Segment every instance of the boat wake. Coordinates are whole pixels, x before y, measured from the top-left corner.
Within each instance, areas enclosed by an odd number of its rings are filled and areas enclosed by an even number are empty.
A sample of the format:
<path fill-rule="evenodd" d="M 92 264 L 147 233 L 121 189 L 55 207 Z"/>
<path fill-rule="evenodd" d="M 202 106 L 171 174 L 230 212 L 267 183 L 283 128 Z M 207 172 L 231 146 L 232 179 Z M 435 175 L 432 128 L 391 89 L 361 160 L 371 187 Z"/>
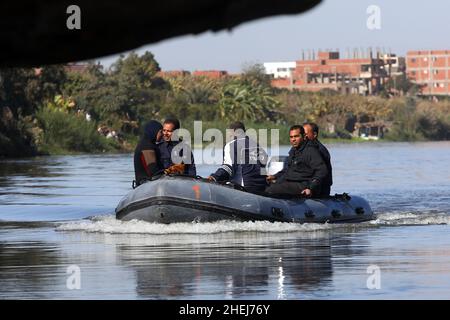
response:
<path fill-rule="evenodd" d="M 155 234 L 159 235 L 168 234 L 211 234 L 229 232 L 255 232 L 274 233 L 297 232 L 309 232 L 324 231 L 345 228 L 363 228 L 383 226 L 431 225 L 450 225 L 450 214 L 442 212 L 424 212 L 420 213 L 408 212 L 387 212 L 378 214 L 377 219 L 367 222 L 351 224 L 330 224 L 304 223 L 304 224 L 263 221 L 249 222 L 221 221 L 217 222 L 160 224 L 136 220 L 126 221 L 117 220 L 114 215 L 95 216 L 87 219 L 60 223 L 56 228 L 57 231 L 76 231 L 117 234 Z"/>
<path fill-rule="evenodd" d="M 373 225 L 384 226 L 396 226 L 419 225 L 450 225 L 450 214 L 443 212 L 432 211 L 430 212 L 389 212 L 378 214 L 377 219 L 370 222 L 369 223 Z"/>
<path fill-rule="evenodd" d="M 167 224 L 152 223 L 138 220 L 125 221 L 117 220 L 114 215 L 94 217 L 88 220 L 63 223 L 55 229 L 59 231 L 80 231 L 91 232 L 112 233 L 159 234 L 210 234 L 228 232 L 282 232 L 313 231 L 326 230 L 330 229 L 330 224 L 300 224 L 277 222 L 272 223 L 267 221 L 245 222 L 226 221 L 210 222 L 175 223 Z"/>

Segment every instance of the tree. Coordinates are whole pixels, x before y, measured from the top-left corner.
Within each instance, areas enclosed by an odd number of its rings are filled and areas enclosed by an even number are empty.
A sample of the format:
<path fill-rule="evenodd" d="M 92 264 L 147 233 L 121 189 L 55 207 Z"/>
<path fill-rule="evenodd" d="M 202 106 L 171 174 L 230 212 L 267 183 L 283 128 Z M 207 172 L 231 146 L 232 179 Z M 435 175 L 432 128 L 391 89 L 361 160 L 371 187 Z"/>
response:
<path fill-rule="evenodd" d="M 35 76 L 30 78 L 26 91 L 28 98 L 32 101 L 37 101 L 38 104 L 46 102 L 53 100 L 55 95 L 61 94 L 63 88 L 67 80 L 67 74 L 63 65 L 52 65 L 48 66 L 45 66 L 35 70 Z"/>
<path fill-rule="evenodd" d="M 179 76 L 177 77 L 169 78 L 167 81 L 169 82 L 171 89 L 170 93 L 174 98 L 180 102 L 191 105 L 194 104 L 212 104 L 217 103 L 220 93 L 220 89 L 223 85 L 220 80 L 208 78 L 209 77 L 193 76 Z"/>
<path fill-rule="evenodd" d="M 260 85 L 267 88 L 271 88 L 271 77 L 265 73 L 265 69 L 263 65 L 259 63 L 245 63 L 242 69 L 241 79 L 244 83 L 254 85 Z"/>
<path fill-rule="evenodd" d="M 403 94 L 409 94 L 414 95 L 420 92 L 421 86 L 412 82 L 407 76 L 404 72 L 400 75 L 394 76 L 389 79 L 385 85 L 385 89 L 389 92 L 394 94 L 394 96 L 397 92 L 401 92 Z"/>
<path fill-rule="evenodd" d="M 273 96 L 272 91 L 268 88 L 261 85 L 250 85 L 240 82 L 233 82 L 224 86 L 219 103 L 220 116 L 231 121 L 242 120 L 251 120 L 257 122 L 269 120 L 275 121 L 277 117 L 276 109 L 279 105 L 279 103 Z"/>
<path fill-rule="evenodd" d="M 0 155 L 15 156 L 31 155 L 36 153 L 34 129 L 33 116 L 40 106 L 46 102 L 52 100 L 55 96 L 60 93 L 66 79 L 66 75 L 62 66 L 47 66 L 40 68 L 7 68 L 0 70 Z"/>
<path fill-rule="evenodd" d="M 130 122 L 141 122 L 157 116 L 164 102 L 165 94 L 169 87 L 168 84 L 157 75 L 160 70 L 159 66 L 154 57 L 149 51 L 140 56 L 133 52 L 126 57 L 122 55 L 111 67 L 105 78 L 100 80 L 103 82 L 97 93 L 98 97 L 95 108 L 100 120 L 118 129 L 128 130 L 129 126 L 123 124 L 129 124 Z"/>
<path fill-rule="evenodd" d="M 119 59 L 111 66 L 112 76 L 117 79 L 119 85 L 126 88 L 132 88 L 136 90 L 154 87 L 160 83 L 156 79 L 156 75 L 160 70 L 160 68 L 152 53 L 146 51 L 141 57 L 134 52 L 131 52 L 127 57 L 121 55 Z"/>
<path fill-rule="evenodd" d="M 13 113 L 15 118 L 20 114 L 30 115 L 36 110 L 38 101 L 31 100 L 29 95 L 25 94 L 31 90 L 28 89 L 30 81 L 35 80 L 36 76 L 33 69 L 17 68 L 7 68 L 0 70 L 0 107 L 8 107 Z"/>

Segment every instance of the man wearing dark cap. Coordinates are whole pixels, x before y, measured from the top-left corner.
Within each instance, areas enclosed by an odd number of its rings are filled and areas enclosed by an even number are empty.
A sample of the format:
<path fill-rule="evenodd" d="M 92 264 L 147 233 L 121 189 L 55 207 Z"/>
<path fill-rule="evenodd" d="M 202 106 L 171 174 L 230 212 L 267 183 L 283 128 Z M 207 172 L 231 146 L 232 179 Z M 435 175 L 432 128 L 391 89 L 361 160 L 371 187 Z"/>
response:
<path fill-rule="evenodd" d="M 155 120 L 151 120 L 145 125 L 143 137 L 142 137 L 135 150 L 134 155 L 135 183 L 137 187 L 146 181 L 151 179 L 154 175 L 161 172 L 162 166 L 159 159 L 159 151 L 156 143 L 162 138 L 162 124 Z"/>
<path fill-rule="evenodd" d="M 211 174 L 208 179 L 212 181 L 222 182 L 229 181 L 244 188 L 247 191 L 253 193 L 263 193 L 267 185 L 263 169 L 264 169 L 267 161 L 267 155 L 264 149 L 260 148 L 259 145 L 245 134 L 245 125 L 241 122 L 234 122 L 229 127 L 232 133 L 232 140 L 224 146 L 223 157 L 223 164 L 216 172 Z"/>

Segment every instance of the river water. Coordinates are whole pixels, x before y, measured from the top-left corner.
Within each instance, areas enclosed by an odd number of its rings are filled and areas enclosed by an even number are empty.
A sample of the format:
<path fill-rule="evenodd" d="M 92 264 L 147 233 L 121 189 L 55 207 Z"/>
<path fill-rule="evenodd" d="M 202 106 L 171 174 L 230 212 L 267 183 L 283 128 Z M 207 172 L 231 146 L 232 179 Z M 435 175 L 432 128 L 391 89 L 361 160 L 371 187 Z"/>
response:
<path fill-rule="evenodd" d="M 273 223 L 267 222 L 227 222 L 160 225 L 136 221 L 123 222 L 115 220 L 114 209 L 119 201 L 130 189 L 133 172 L 131 155 L 101 155 L 57 156 L 15 160 L 0 160 L 0 299 L 291 299 L 450 299 L 450 142 L 422 143 L 375 143 L 329 145 L 334 171 L 333 193 L 347 192 L 365 197 L 378 215 L 378 219 L 367 223 L 346 225 Z M 214 170 L 214 166 L 198 165 L 198 173 L 204 177 Z"/>

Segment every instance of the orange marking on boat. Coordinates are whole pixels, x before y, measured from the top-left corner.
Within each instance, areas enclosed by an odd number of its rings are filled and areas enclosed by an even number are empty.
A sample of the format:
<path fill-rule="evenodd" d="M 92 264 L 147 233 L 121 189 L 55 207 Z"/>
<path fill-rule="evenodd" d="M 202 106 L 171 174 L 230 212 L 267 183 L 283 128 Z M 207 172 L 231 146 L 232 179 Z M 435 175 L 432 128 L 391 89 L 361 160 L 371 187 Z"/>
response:
<path fill-rule="evenodd" d="M 199 185 L 195 185 L 193 186 L 192 187 L 193 191 L 194 189 L 196 199 L 199 200 L 200 198 L 200 187 Z"/>

